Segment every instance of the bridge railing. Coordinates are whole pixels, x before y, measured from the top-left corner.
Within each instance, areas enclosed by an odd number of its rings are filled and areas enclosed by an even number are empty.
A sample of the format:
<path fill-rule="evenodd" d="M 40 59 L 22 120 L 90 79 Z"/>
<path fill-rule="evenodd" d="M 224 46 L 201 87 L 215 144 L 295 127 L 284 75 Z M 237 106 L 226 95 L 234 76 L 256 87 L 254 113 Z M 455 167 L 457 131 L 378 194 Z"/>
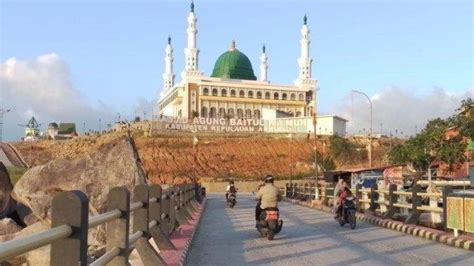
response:
<path fill-rule="evenodd" d="M 136 248 L 144 265 L 160 265 L 165 263 L 155 249 L 150 244 L 148 240 L 152 238 L 160 250 L 171 250 L 176 249 L 169 239 L 170 233 L 176 229 L 177 224 L 183 224 L 187 223 L 198 206 L 197 200 L 200 188 L 193 184 L 189 184 L 171 187 L 164 190 L 158 185 L 139 185 L 134 187 L 132 202 L 130 198 L 130 193 L 125 187 L 115 187 L 110 190 L 107 199 L 107 212 L 89 218 L 89 201 L 86 195 L 80 191 L 68 191 L 58 194 L 52 201 L 51 229 L 33 234 L 29 236 L 0 243 L 0 262 L 4 261 L 33 250 L 51 244 L 50 255 L 50 265 L 88 265 L 88 230 L 105 224 L 106 249 L 104 254 L 89 264 L 92 265 L 104 265 L 111 262 L 120 265 L 127 265 L 130 253 Z M 129 228 L 132 220 L 133 226 Z"/>
<path fill-rule="evenodd" d="M 388 189 L 378 188 L 375 183 L 371 188 L 363 188 L 359 185 L 354 189 L 350 189 L 357 196 L 357 206 L 359 211 L 386 218 L 393 218 L 398 213 L 406 216 L 405 223 L 410 224 L 415 224 L 419 222 L 422 213 L 429 213 L 440 223 L 446 228 L 446 197 L 452 192 L 452 188 L 448 186 L 443 187 L 442 192 L 422 192 L 420 185 L 416 185 L 409 191 L 397 190 L 397 186 L 392 184 Z M 311 200 L 316 199 L 316 188 L 314 184 L 306 184 L 286 183 L 285 194 L 286 198 L 301 200 Z M 320 200 L 323 205 L 330 206 L 334 205 L 334 188 L 331 183 L 327 183 L 318 187 L 320 196 Z M 438 207 L 438 202 L 443 199 L 443 207 Z"/>

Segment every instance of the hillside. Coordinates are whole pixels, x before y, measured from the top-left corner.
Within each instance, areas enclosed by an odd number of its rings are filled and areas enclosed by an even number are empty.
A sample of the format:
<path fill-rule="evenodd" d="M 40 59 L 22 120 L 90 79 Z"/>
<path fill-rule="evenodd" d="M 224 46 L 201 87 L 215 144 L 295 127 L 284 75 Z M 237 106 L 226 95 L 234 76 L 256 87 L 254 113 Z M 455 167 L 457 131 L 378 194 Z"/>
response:
<path fill-rule="evenodd" d="M 194 150 L 192 146 L 193 137 L 184 135 L 179 137 L 173 136 L 146 137 L 142 136 L 134 136 L 135 143 L 140 157 L 152 181 L 158 183 L 182 182 L 183 180 L 196 177 L 202 180 L 209 180 L 224 179 L 230 176 L 240 179 L 254 179 L 269 173 L 279 177 L 288 177 L 291 171 L 294 178 L 311 175 L 314 171 L 312 165 L 314 160 L 313 141 L 305 138 L 292 139 L 271 137 L 250 137 L 198 136 L 199 140 Z M 92 151 L 120 135 L 116 133 L 60 141 L 40 141 L 32 143 L 13 143 L 31 166 L 42 164 L 54 158 L 73 158 Z M 387 143 L 375 142 L 374 147 L 373 165 L 384 165 L 383 159 L 388 149 Z M 367 159 L 361 157 L 345 161 L 336 159 L 335 163 L 338 168 L 351 168 L 367 166 Z M 330 151 L 328 140 L 323 138 L 319 143 L 319 149 L 325 151 L 321 157 L 327 157 Z"/>

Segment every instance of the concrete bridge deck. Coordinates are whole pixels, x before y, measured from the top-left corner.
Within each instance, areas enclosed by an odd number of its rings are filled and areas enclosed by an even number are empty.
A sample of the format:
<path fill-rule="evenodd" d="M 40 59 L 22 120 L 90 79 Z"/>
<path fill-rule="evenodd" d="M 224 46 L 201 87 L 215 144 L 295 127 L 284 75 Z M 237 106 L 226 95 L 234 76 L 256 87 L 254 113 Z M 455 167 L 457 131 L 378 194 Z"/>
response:
<path fill-rule="evenodd" d="M 283 231 L 272 241 L 259 237 L 255 227 L 254 214 L 255 202 L 250 194 L 240 193 L 238 197 L 238 202 L 235 208 L 231 209 L 226 207 L 223 194 L 210 194 L 205 211 L 186 260 L 186 265 L 258 265 L 262 264 L 281 265 L 350 265 L 354 264 L 367 265 L 474 265 L 474 252 L 459 249 L 358 221 L 357 228 L 352 231 L 348 226 L 340 227 L 334 220 L 331 214 L 284 202 L 280 204 L 281 216 L 284 221 Z"/>

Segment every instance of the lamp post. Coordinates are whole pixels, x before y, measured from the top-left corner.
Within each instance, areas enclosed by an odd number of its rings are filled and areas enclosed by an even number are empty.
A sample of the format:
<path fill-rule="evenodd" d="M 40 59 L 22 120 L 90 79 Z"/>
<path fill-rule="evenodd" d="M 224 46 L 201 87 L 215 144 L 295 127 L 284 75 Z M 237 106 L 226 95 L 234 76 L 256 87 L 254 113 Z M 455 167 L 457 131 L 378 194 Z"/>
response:
<path fill-rule="evenodd" d="M 372 166 L 372 144 L 371 146 L 372 140 L 372 118 L 373 116 L 372 103 L 368 95 L 360 91 L 354 90 L 352 90 L 353 93 L 357 93 L 362 95 L 366 97 L 369 103 L 370 109 L 370 124 L 369 143 L 369 168 L 373 167 Z"/>

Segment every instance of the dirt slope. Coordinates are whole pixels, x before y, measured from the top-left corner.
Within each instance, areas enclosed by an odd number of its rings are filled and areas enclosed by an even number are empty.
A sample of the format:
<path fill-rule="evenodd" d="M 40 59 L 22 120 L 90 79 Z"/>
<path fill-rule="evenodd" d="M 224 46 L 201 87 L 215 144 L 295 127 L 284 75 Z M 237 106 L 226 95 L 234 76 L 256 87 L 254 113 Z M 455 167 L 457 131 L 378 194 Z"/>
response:
<path fill-rule="evenodd" d="M 160 183 L 181 182 L 185 179 L 195 178 L 206 179 L 224 179 L 230 176 L 245 179 L 253 179 L 269 173 L 278 176 L 287 176 L 291 173 L 295 176 L 306 176 L 312 174 L 313 150 L 313 142 L 304 138 L 290 140 L 286 138 L 256 137 L 199 137 L 199 141 L 194 150 L 192 144 L 192 136 L 170 137 L 150 137 L 134 136 L 139 155 L 144 164 L 150 178 L 153 182 Z M 121 135 L 117 133 L 76 139 L 67 141 L 41 141 L 33 143 L 15 143 L 16 147 L 30 165 L 42 164 L 54 158 L 74 158 L 79 155 L 93 151 L 103 144 Z M 385 149 L 379 145 L 374 145 L 374 165 L 381 165 Z M 343 168 L 358 167 L 365 166 L 366 161 L 349 164 L 342 162 L 336 162 L 337 166 Z M 321 142 L 319 147 L 323 146 Z M 330 150 L 327 148 L 326 153 Z"/>

